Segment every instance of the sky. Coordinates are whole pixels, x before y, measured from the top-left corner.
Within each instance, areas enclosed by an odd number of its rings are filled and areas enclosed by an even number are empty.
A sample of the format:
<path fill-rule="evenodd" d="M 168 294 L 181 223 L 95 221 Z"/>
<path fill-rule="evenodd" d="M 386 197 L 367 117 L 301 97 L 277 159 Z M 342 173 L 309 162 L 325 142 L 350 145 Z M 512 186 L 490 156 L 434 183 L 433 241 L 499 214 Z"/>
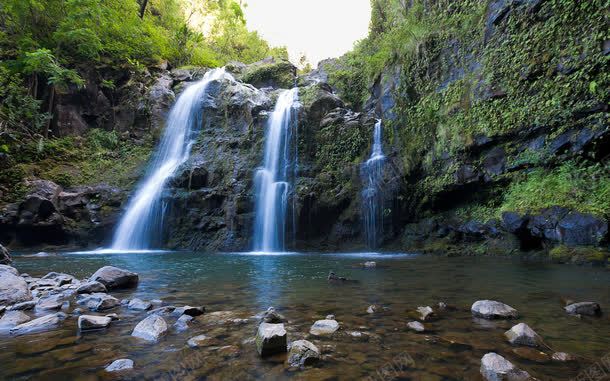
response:
<path fill-rule="evenodd" d="M 303 52 L 315 68 L 318 61 L 332 57 L 337 57 L 350 50 L 355 42 L 367 36 L 370 17 L 370 0 L 246 0 L 247 6 L 245 10 L 248 28 L 256 31 L 273 46 L 287 46 L 291 61 L 296 62 Z"/>

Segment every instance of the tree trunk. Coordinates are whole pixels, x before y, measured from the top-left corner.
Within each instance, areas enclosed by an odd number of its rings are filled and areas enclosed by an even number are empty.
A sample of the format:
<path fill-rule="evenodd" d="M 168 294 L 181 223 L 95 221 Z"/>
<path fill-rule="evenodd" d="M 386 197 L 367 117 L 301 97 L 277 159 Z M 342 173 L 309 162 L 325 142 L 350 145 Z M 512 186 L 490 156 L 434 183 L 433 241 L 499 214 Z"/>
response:
<path fill-rule="evenodd" d="M 47 111 L 50 116 L 50 118 L 46 121 L 45 126 L 43 132 L 43 136 L 45 139 L 48 138 L 48 133 L 53 116 L 54 101 L 55 89 L 54 85 L 51 85 L 50 93 L 49 98 L 49 102 Z"/>
<path fill-rule="evenodd" d="M 139 17 L 142 19 L 144 15 L 148 1 L 149 0 L 141 0 L 140 8 L 139 13 Z"/>

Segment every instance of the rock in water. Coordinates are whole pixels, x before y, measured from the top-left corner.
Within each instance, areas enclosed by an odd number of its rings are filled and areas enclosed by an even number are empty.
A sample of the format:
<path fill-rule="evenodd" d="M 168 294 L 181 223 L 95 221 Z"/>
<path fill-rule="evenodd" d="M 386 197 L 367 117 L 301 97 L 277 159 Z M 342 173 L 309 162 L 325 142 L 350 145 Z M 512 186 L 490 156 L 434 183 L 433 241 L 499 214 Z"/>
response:
<path fill-rule="evenodd" d="M 16 276 L 18 276 L 20 275 L 17 269 L 11 266 L 3 264 L 0 264 L 0 275 L 5 272 L 7 272 Z"/>
<path fill-rule="evenodd" d="M 568 353 L 562 352 L 556 352 L 552 354 L 551 358 L 553 361 L 560 362 L 565 362 L 576 361 L 576 357 Z"/>
<path fill-rule="evenodd" d="M 550 357 L 545 353 L 533 348 L 527 347 L 517 347 L 511 351 L 520 358 L 539 363 L 546 363 L 551 361 Z"/>
<path fill-rule="evenodd" d="M 12 259 L 9 252 L 8 251 L 4 246 L 0 245 L 0 264 L 1 264 L 7 265 L 12 262 Z"/>
<path fill-rule="evenodd" d="M 517 318 L 518 314 L 517 310 L 503 303 L 497 301 L 489 300 L 480 300 L 482 301 L 477 301 L 472 305 L 471 310 L 473 316 L 488 319 L 504 319 Z"/>
<path fill-rule="evenodd" d="M 291 343 L 288 359 L 289 365 L 293 367 L 301 367 L 305 366 L 310 365 L 316 362 L 320 359 L 320 352 L 318 348 L 312 343 L 306 340 L 298 340 Z"/>
<path fill-rule="evenodd" d="M 18 325 L 10 330 L 10 333 L 16 335 L 28 334 L 38 332 L 50 330 L 58 326 L 61 321 L 67 316 L 60 312 L 58 313 L 52 314 L 41 317 L 22 324 Z"/>
<path fill-rule="evenodd" d="M 96 293 L 92 294 L 85 294 L 80 296 L 77 302 L 82 305 L 86 305 L 90 310 L 95 311 L 103 311 L 111 309 L 116 307 L 120 305 L 120 301 L 117 299 L 107 294 L 103 293 Z"/>
<path fill-rule="evenodd" d="M 310 333 L 313 335 L 320 336 L 331 335 L 339 329 L 339 323 L 335 320 L 325 319 L 323 320 L 319 320 L 314 323 L 310 329 Z"/>
<path fill-rule="evenodd" d="M 32 319 L 27 315 L 21 311 L 14 310 L 16 311 L 8 311 L 4 314 L 0 320 L 0 331 L 4 330 L 8 330 L 16 326 L 27 322 Z"/>
<path fill-rule="evenodd" d="M 103 284 L 108 290 L 126 288 L 136 287 L 139 279 L 138 274 L 126 270 L 111 266 L 104 266 L 96 271 L 91 277 L 89 281 L 97 281 Z"/>
<path fill-rule="evenodd" d="M 113 318 L 103 316 L 85 315 L 81 315 L 78 319 L 78 328 L 81 330 L 92 330 L 105 328 L 109 326 Z"/>
<path fill-rule="evenodd" d="M 152 304 L 150 302 L 144 301 L 138 298 L 134 298 L 129 302 L 128 307 L 128 308 L 132 310 L 143 311 L 150 310 L 148 309 L 152 308 Z"/>
<path fill-rule="evenodd" d="M 183 331 L 187 330 L 189 328 L 189 324 L 195 319 L 193 317 L 185 314 L 183 314 L 177 320 L 175 324 L 174 325 L 175 329 L 180 332 Z"/>
<path fill-rule="evenodd" d="M 577 303 L 573 303 L 568 305 L 564 308 L 567 313 L 577 315 L 597 316 L 601 315 L 601 308 L 599 304 L 595 302 L 579 302 Z"/>
<path fill-rule="evenodd" d="M 283 324 L 260 323 L 256 337 L 256 347 L 259 355 L 263 357 L 279 353 L 283 353 L 287 352 L 287 334 Z"/>
<path fill-rule="evenodd" d="M 154 314 L 149 316 L 137 324 L 132 333 L 132 336 L 140 338 L 149 341 L 156 342 L 163 336 L 167 333 L 168 327 L 166 321 L 161 317 Z"/>
<path fill-rule="evenodd" d="M 190 306 L 186 305 L 188 306 L 179 307 L 175 309 L 172 313 L 176 315 L 186 315 L 194 317 L 202 315 L 205 313 L 205 308 L 204 306 L 200 306 L 196 307 Z"/>
<path fill-rule="evenodd" d="M 9 266 L 3 266 L 2 272 L 0 270 L 0 305 L 10 305 L 32 300 L 32 296 L 27 283 L 23 278 L 15 274 L 16 270 Z"/>
<path fill-rule="evenodd" d="M 133 369 L 134 365 L 134 362 L 130 359 L 120 359 L 114 361 L 104 369 L 108 372 L 115 372 Z"/>
<path fill-rule="evenodd" d="M 191 338 L 187 341 L 187 345 L 192 348 L 197 348 L 202 347 L 206 345 L 210 342 L 210 340 L 208 336 L 202 334 Z"/>
<path fill-rule="evenodd" d="M 423 324 L 419 322 L 415 321 L 410 321 L 412 322 L 407 323 L 407 327 L 412 330 L 418 332 L 424 332 L 425 330 L 425 328 Z"/>
<path fill-rule="evenodd" d="M 524 345 L 528 346 L 537 347 L 541 343 L 541 339 L 539 335 L 525 323 L 519 323 L 511 328 L 510 330 L 506 331 L 504 335 L 505 335 L 510 343 L 516 345 Z"/>
<path fill-rule="evenodd" d="M 282 323 L 286 321 L 286 320 L 283 315 L 282 315 L 276 311 L 273 307 L 269 307 L 268 310 L 263 313 L 261 318 L 261 322 L 277 324 L 278 323 Z"/>
<path fill-rule="evenodd" d="M 491 352 L 484 355 L 481 361 L 480 373 L 486 381 L 524 381 L 532 379 L 528 373 L 517 368 L 511 363 L 503 357 L 495 353 Z"/>
<path fill-rule="evenodd" d="M 96 281 L 90 281 L 85 283 L 84 283 L 79 286 L 76 291 L 79 294 L 102 293 L 106 293 L 107 292 L 107 288 L 101 283 Z"/>
<path fill-rule="evenodd" d="M 417 308 L 417 312 L 419 313 L 419 319 L 423 321 L 427 321 L 431 320 L 435 317 L 435 313 L 431 307 L 427 306 L 423 307 L 421 306 Z"/>

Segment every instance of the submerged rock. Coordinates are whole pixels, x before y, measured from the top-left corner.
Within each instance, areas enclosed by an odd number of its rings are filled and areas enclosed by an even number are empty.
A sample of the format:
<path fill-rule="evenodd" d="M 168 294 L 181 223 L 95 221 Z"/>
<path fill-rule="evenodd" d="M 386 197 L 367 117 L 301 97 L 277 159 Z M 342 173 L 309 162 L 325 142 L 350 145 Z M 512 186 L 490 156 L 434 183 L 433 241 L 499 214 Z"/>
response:
<path fill-rule="evenodd" d="M 76 293 L 80 294 L 101 293 L 105 293 L 107 292 L 107 288 L 101 283 L 97 281 L 89 281 L 87 282 L 82 284 L 76 289 Z"/>
<path fill-rule="evenodd" d="M 97 281 L 103 284 L 108 290 L 126 288 L 136 287 L 139 280 L 138 274 L 126 270 L 111 266 L 104 266 L 96 271 L 91 277 L 89 281 Z"/>
<path fill-rule="evenodd" d="M 471 310 L 473 316 L 488 319 L 509 319 L 518 317 L 518 312 L 513 308 L 503 303 L 497 301 L 489 300 L 480 300 L 482 301 L 477 301 L 472 305 Z"/>
<path fill-rule="evenodd" d="M 161 317 L 157 315 L 153 314 L 138 323 L 134 329 L 131 335 L 148 341 L 156 342 L 163 336 L 167 333 L 168 327 L 166 321 Z"/>
<path fill-rule="evenodd" d="M 290 366 L 295 367 L 301 367 L 305 366 L 310 365 L 316 362 L 320 359 L 320 352 L 318 348 L 312 343 L 306 340 L 298 340 L 291 343 L 288 358 L 288 362 Z"/>
<path fill-rule="evenodd" d="M 545 353 L 533 348 L 524 347 L 513 348 L 512 352 L 520 358 L 539 363 L 546 363 L 551 360 L 549 356 Z"/>
<path fill-rule="evenodd" d="M 187 341 L 187 345 L 192 348 L 197 348 L 202 347 L 208 345 L 209 342 L 210 344 L 210 338 L 203 334 L 191 338 Z"/>
<path fill-rule="evenodd" d="M 480 373 L 486 381 L 524 381 L 532 379 L 528 373 L 517 368 L 510 362 L 503 357 L 495 353 L 491 352 L 484 355 L 481 361 Z"/>
<path fill-rule="evenodd" d="M 3 266 L 2 270 L 0 270 L 0 305 L 10 305 L 31 300 L 33 298 L 26 281 L 22 278 L 15 274 L 16 270 L 9 266 Z"/>
<path fill-rule="evenodd" d="M 325 319 L 323 320 L 319 320 L 314 323 L 310 329 L 310 333 L 313 335 L 320 336 L 331 335 L 336 332 L 339 328 L 339 324 L 336 320 L 332 319 Z"/>
<path fill-rule="evenodd" d="M 425 328 L 423 324 L 419 322 L 415 321 L 410 321 L 412 322 L 407 323 L 407 327 L 412 330 L 418 332 L 424 332 L 425 330 Z"/>
<path fill-rule="evenodd" d="M 510 330 L 506 331 L 504 335 L 505 335 L 510 343 L 516 345 L 523 345 L 535 347 L 540 345 L 541 339 L 539 335 L 525 323 L 519 323 L 511 328 Z"/>
<path fill-rule="evenodd" d="M 259 326 L 256 337 L 256 348 L 259 355 L 263 357 L 279 353 L 283 353 L 287 352 L 287 334 L 283 323 L 276 324 L 266 323 L 261 323 Z"/>
<path fill-rule="evenodd" d="M 194 319 L 194 317 L 187 315 L 184 314 L 179 317 L 174 325 L 175 329 L 180 332 L 180 331 L 184 331 L 188 329 L 189 327 L 189 323 L 191 323 Z"/>
<path fill-rule="evenodd" d="M 8 330 L 16 326 L 27 322 L 32 319 L 27 315 L 21 311 L 7 311 L 0 320 L 0 331 L 4 330 Z"/>
<path fill-rule="evenodd" d="M 144 301 L 138 298 L 134 298 L 129 302 L 128 307 L 128 308 L 132 310 L 143 311 L 150 310 L 148 309 L 152 308 L 152 304 L 148 301 Z"/>
<path fill-rule="evenodd" d="M 52 314 L 41 317 L 22 324 L 18 325 L 10 330 L 10 333 L 16 335 L 21 335 L 50 330 L 57 327 L 63 319 L 65 319 L 66 315 L 60 312 L 58 313 Z"/>
<path fill-rule="evenodd" d="M 133 369 L 134 365 L 134 362 L 130 359 L 121 359 L 113 361 L 110 365 L 108 365 L 105 369 L 105 371 L 110 372 L 115 372 Z"/>
<path fill-rule="evenodd" d="M 564 308 L 567 313 L 577 315 L 598 316 L 602 314 L 601 308 L 599 304 L 595 302 L 579 302 L 577 303 L 573 303 L 568 305 Z"/>
<path fill-rule="evenodd" d="M 88 330 L 92 330 L 105 328 L 109 326 L 112 320 L 111 317 L 102 316 L 86 315 L 81 315 L 78 319 L 78 328 L 83 331 Z"/>

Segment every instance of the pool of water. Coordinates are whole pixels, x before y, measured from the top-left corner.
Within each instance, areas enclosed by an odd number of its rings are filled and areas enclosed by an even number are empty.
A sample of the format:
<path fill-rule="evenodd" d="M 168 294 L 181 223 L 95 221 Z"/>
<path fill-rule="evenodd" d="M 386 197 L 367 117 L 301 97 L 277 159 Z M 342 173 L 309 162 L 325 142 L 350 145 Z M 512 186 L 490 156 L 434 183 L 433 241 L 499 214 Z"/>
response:
<path fill-rule="evenodd" d="M 122 317 L 107 330 L 80 334 L 76 325 L 76 317 L 70 316 L 59 329 L 49 332 L 16 337 L 0 336 L 0 379 L 79 380 L 111 379 L 102 369 L 116 358 L 132 358 L 135 363 L 135 372 L 117 376 L 122 379 L 237 380 L 261 379 L 330 380 L 353 380 L 365 378 L 412 380 L 479 380 L 480 359 L 486 352 L 495 351 L 541 380 L 568 380 L 610 352 L 610 321 L 607 316 L 581 319 L 566 315 L 561 298 L 598 301 L 604 308 L 610 306 L 610 273 L 607 269 L 526 262 L 515 259 L 473 257 L 451 258 L 397 254 L 358 253 L 261 255 L 256 253 L 214 254 L 183 252 L 154 252 L 129 254 L 97 253 L 63 254 L 44 256 L 15 255 L 14 267 L 33 276 L 42 276 L 51 271 L 64 272 L 83 279 L 104 265 L 112 265 L 140 273 L 140 283 L 137 289 L 110 293 L 117 298 L 161 299 L 167 305 L 205 305 L 207 312 L 187 332 L 172 331 L 157 344 L 146 344 L 130 336 L 131 330 L 147 314 L 120 308 L 113 310 Z M 577 363 L 538 363 L 519 358 L 501 335 L 516 322 L 489 322 L 473 319 L 470 313 L 471 303 L 481 299 L 495 299 L 511 305 L 521 313 L 520 322 L 525 322 L 540 334 L 551 348 L 580 356 Z M 257 355 L 253 339 L 257 325 L 256 315 L 272 305 L 289 320 L 286 324 L 289 341 L 307 338 L 322 350 L 322 360 L 315 366 L 296 371 L 287 368 L 285 354 L 261 360 Z M 418 334 L 407 329 L 411 311 L 420 306 L 435 306 L 441 301 L 457 308 L 442 314 L 438 320 L 426 324 L 429 332 Z M 340 331 L 331 338 L 312 338 L 308 333 L 311 324 L 333 313 L 341 325 Z M 212 337 L 215 346 L 192 350 L 186 344 L 187 339 L 200 333 Z M 326 280 L 330 270 L 357 282 L 331 284 Z M 373 303 L 387 308 L 371 315 L 367 307 Z M 377 262 L 377 268 L 364 268 L 359 264 L 371 260 Z M 249 319 L 245 324 L 233 324 L 227 318 Z M 67 313 L 77 306 L 73 302 Z M 168 318 L 172 325 L 176 318 Z"/>

